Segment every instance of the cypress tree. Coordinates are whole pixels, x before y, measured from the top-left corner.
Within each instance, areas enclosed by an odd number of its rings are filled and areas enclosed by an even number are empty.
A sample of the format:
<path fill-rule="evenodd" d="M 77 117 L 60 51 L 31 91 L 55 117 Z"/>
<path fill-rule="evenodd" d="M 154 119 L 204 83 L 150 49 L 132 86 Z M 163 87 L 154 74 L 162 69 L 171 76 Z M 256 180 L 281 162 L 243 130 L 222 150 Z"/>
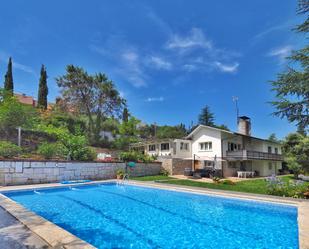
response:
<path fill-rule="evenodd" d="M 5 74 L 5 78 L 4 87 L 5 91 L 11 95 L 13 95 L 14 89 L 13 81 L 12 66 L 12 61 L 11 56 L 9 59 L 7 73 Z"/>
<path fill-rule="evenodd" d="M 127 108 L 125 107 L 123 111 L 123 113 L 122 117 L 123 115 L 122 120 L 124 122 L 128 122 L 129 117 L 129 113 Z"/>
<path fill-rule="evenodd" d="M 47 108 L 47 99 L 48 91 L 47 80 L 47 76 L 46 69 L 44 65 L 42 65 L 41 69 L 41 73 L 39 82 L 38 99 L 38 107 L 43 108 L 45 111 Z"/>

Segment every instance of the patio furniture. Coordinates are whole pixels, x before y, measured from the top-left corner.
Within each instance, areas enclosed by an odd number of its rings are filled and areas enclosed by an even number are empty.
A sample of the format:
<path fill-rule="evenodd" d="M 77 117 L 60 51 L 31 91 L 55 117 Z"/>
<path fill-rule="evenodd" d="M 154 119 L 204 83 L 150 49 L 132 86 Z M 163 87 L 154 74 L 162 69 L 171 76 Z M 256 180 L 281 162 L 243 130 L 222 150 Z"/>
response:
<path fill-rule="evenodd" d="M 237 171 L 237 174 L 238 178 L 241 178 L 254 177 L 255 173 L 254 171 Z"/>

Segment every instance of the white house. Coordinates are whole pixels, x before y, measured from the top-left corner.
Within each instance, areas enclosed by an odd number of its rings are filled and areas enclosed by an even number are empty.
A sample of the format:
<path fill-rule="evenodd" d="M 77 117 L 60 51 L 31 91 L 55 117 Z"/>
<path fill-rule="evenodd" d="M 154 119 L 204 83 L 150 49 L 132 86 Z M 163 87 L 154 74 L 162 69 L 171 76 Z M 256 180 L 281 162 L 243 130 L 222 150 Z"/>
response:
<path fill-rule="evenodd" d="M 192 161 L 192 170 L 212 167 L 218 170 L 222 170 L 224 176 L 236 176 L 239 171 L 255 172 L 255 175 L 262 176 L 266 176 L 278 173 L 278 170 L 282 168 L 282 162 L 281 147 L 279 143 L 251 136 L 251 123 L 249 117 L 243 116 L 238 118 L 238 132 L 232 132 L 208 126 L 200 125 L 195 129 L 184 139 L 176 139 L 154 140 L 133 144 L 132 143 L 131 148 L 139 150 L 150 155 L 156 155 L 162 158 L 175 158 Z"/>

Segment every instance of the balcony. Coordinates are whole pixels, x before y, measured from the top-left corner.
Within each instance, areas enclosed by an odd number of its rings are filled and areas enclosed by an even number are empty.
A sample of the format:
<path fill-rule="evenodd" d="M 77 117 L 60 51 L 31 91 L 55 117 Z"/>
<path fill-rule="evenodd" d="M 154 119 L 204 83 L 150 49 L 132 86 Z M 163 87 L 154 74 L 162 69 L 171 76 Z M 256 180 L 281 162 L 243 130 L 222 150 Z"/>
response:
<path fill-rule="evenodd" d="M 240 150 L 238 151 L 226 151 L 226 159 L 231 160 L 272 160 L 281 161 L 283 160 L 283 156 L 281 154 L 277 154 L 264 152 L 255 151 L 245 150 Z"/>

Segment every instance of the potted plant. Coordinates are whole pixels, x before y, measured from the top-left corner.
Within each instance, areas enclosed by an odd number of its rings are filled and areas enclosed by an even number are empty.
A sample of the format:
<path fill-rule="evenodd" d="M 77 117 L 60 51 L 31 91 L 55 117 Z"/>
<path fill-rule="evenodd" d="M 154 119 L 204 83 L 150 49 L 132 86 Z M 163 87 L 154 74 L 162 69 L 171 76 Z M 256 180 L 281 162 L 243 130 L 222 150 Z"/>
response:
<path fill-rule="evenodd" d="M 123 179 L 125 173 L 123 169 L 118 169 L 116 172 L 117 179 Z"/>

